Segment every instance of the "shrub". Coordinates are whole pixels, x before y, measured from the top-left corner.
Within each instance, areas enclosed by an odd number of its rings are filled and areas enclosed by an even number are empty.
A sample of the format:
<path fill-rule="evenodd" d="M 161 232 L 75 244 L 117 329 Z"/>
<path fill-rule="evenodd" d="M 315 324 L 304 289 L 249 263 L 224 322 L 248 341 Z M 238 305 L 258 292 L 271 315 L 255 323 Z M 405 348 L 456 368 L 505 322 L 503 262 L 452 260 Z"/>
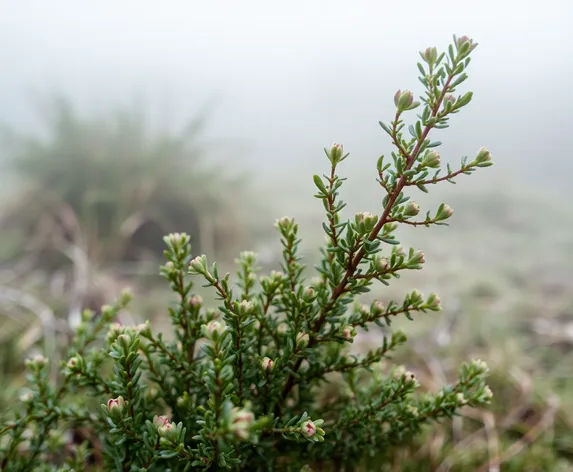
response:
<path fill-rule="evenodd" d="M 240 253 L 235 284 L 204 256 L 192 257 L 189 235 L 175 232 L 165 238 L 167 263 L 160 270 L 179 300 L 169 310 L 175 336 L 170 340 L 154 332 L 149 322 L 135 327 L 117 325 L 113 320 L 130 299 L 128 295 L 96 314 L 86 311 L 61 369 L 61 380 L 56 386 L 48 381 L 49 360 L 40 355 L 27 361 L 31 386 L 22 396 L 22 404 L 0 432 L 0 465 L 5 471 L 44 470 L 223 470 L 365 470 L 385 470 L 394 447 L 408 443 L 426 425 L 457 414 L 463 406 L 478 407 L 489 403 L 492 393 L 485 383 L 488 368 L 484 362 L 477 359 L 461 366 L 458 380 L 436 392 L 421 392 L 415 375 L 403 367 L 390 365 L 389 355 L 407 340 L 404 333 L 388 329 L 393 318 L 440 310 L 440 298 L 434 293 L 425 296 L 415 289 L 399 302 L 360 304 L 360 297 L 376 282 L 387 284 L 406 270 L 420 270 L 425 263 L 423 251 L 401 248 L 395 232 L 402 225 L 442 225 L 453 213 L 445 203 L 419 220 L 420 207 L 406 196 L 406 190 L 421 189 L 491 165 L 491 154 L 483 147 L 469 163 L 464 157 L 460 169 L 443 172 L 437 148 L 441 143 L 429 140 L 430 131 L 447 127 L 449 118 L 472 100 L 471 91 L 455 98 L 454 91 L 467 78 L 465 71 L 476 44 L 466 37 L 456 38 L 445 54 L 431 47 L 421 53 L 420 78 L 426 89 L 418 121 L 408 127 L 411 137 L 404 136 L 405 114 L 421 105 L 408 90 L 395 93 L 396 116 L 390 124 L 380 123 L 396 147 L 391 159 L 380 157 L 377 163 L 378 180 L 385 194 L 380 215 L 361 213 L 346 221 L 341 215 L 345 205 L 338 195 L 344 180 L 338 174 L 338 166 L 349 157 L 338 143 L 325 150 L 331 168 L 326 176 L 313 178 L 327 215 L 323 227 L 327 237 L 315 278 L 310 279 L 299 255 L 298 224 L 290 217 L 279 218 L 275 224 L 281 236 L 283 262 L 280 270 L 260 276 L 254 252 Z M 386 332 L 379 347 L 359 356 L 350 349 L 362 330 L 366 330 L 377 324 Z M 217 310 L 208 309 L 194 292 L 190 276 L 202 279 L 221 301 Z M 69 432 L 77 443 L 69 449 Z"/>

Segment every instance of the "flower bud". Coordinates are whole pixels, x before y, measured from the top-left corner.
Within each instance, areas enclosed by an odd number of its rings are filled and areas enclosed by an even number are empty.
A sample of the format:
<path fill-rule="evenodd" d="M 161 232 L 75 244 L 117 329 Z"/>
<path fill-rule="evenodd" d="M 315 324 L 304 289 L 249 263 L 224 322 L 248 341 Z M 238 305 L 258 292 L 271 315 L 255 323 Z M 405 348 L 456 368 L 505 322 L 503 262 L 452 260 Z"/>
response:
<path fill-rule="evenodd" d="M 397 256 L 405 256 L 406 254 L 406 253 L 403 246 L 401 245 L 395 245 L 397 246 L 393 246 L 392 251 Z"/>
<path fill-rule="evenodd" d="M 474 43 L 472 39 L 465 35 L 455 39 L 455 43 L 458 53 L 464 56 L 471 51 L 477 47 L 477 43 Z"/>
<path fill-rule="evenodd" d="M 414 105 L 413 100 L 413 95 L 411 91 L 407 90 L 398 90 L 394 97 L 394 102 L 396 106 L 399 113 L 406 110 L 410 109 Z"/>
<path fill-rule="evenodd" d="M 121 396 L 118 397 L 114 399 L 109 399 L 107 403 L 107 408 L 110 414 L 115 412 L 120 413 L 122 412 L 125 406 L 125 402 L 123 397 Z"/>
<path fill-rule="evenodd" d="M 435 47 L 429 47 L 424 51 L 423 56 L 424 58 L 428 64 L 433 64 L 436 62 L 438 55 L 437 48 Z"/>
<path fill-rule="evenodd" d="M 427 304 L 429 309 L 435 310 L 439 310 L 441 306 L 441 302 L 440 298 L 437 294 L 433 293 L 431 293 L 428 298 L 426 304 Z"/>
<path fill-rule="evenodd" d="M 294 224 L 294 220 L 290 217 L 284 216 L 276 221 L 275 225 L 280 229 L 284 230 L 282 231 L 290 230 Z"/>
<path fill-rule="evenodd" d="M 163 426 L 170 424 L 170 423 L 169 419 L 165 416 L 161 416 L 157 415 L 153 417 L 153 424 L 155 427 L 157 429 Z"/>
<path fill-rule="evenodd" d="M 435 221 L 440 221 L 445 220 L 449 218 L 453 215 L 453 211 L 449 205 L 445 204 L 441 204 L 436 214 Z"/>
<path fill-rule="evenodd" d="M 188 408 L 190 404 L 190 397 L 188 393 L 184 391 L 183 395 L 177 398 L 177 406 L 181 408 Z"/>
<path fill-rule="evenodd" d="M 342 336 L 347 340 L 352 340 L 357 333 L 355 328 L 350 325 L 346 325 L 342 330 Z"/>
<path fill-rule="evenodd" d="M 452 107 L 456 102 L 456 98 L 451 94 L 446 94 L 444 98 L 444 102 L 447 106 L 448 103 L 450 103 Z"/>
<path fill-rule="evenodd" d="M 239 439 L 244 440 L 248 439 L 250 433 L 250 429 L 253 423 L 255 418 L 253 413 L 247 409 L 242 409 L 238 407 L 234 407 L 231 411 L 231 421 L 230 428 L 231 432 L 235 434 Z"/>
<path fill-rule="evenodd" d="M 117 338 L 118 336 L 124 332 L 124 329 L 122 325 L 118 323 L 114 323 L 112 324 L 111 324 L 108 330 L 106 337 L 107 342 L 110 344 L 114 342 Z"/>
<path fill-rule="evenodd" d="M 190 272 L 196 274 L 204 274 L 208 271 L 205 264 L 207 259 L 203 256 L 198 256 L 196 257 L 190 261 L 189 268 Z"/>
<path fill-rule="evenodd" d="M 303 292 L 302 297 L 303 301 L 307 303 L 312 303 L 316 298 L 316 293 L 313 287 L 307 287 Z"/>
<path fill-rule="evenodd" d="M 424 156 L 421 162 L 421 166 L 425 167 L 434 168 L 439 168 L 440 166 L 440 154 L 437 152 L 433 150 L 428 150 L 424 155 Z"/>
<path fill-rule="evenodd" d="M 26 365 L 33 368 L 40 368 L 44 367 L 47 363 L 48 361 L 49 360 L 42 355 L 38 354 L 32 358 L 25 361 Z"/>
<path fill-rule="evenodd" d="M 306 420 L 308 421 L 303 422 L 300 429 L 303 436 L 309 438 L 315 435 L 317 428 L 314 422 L 310 420 Z"/>
<path fill-rule="evenodd" d="M 310 339 L 308 334 L 307 333 L 299 332 L 296 338 L 296 344 L 299 349 L 303 349 L 304 348 L 308 345 Z"/>
<path fill-rule="evenodd" d="M 362 212 L 355 215 L 355 222 L 357 226 L 359 233 L 364 234 L 372 231 L 378 221 L 378 217 L 370 212 Z"/>
<path fill-rule="evenodd" d="M 481 374 L 488 373 L 489 369 L 486 363 L 482 360 L 478 359 L 475 359 L 471 361 L 470 366 L 475 369 Z"/>
<path fill-rule="evenodd" d="M 420 209 L 420 207 L 417 203 L 413 202 L 408 202 L 404 210 L 404 216 L 408 217 L 415 216 L 419 213 Z"/>
<path fill-rule="evenodd" d="M 30 403 L 34 398 L 34 394 L 32 391 L 28 391 L 23 393 L 22 393 L 19 398 L 20 401 L 24 403 Z"/>
<path fill-rule="evenodd" d="M 275 364 L 273 360 L 268 357 L 264 357 L 261 362 L 262 369 L 268 372 L 271 372 L 274 368 Z"/>
<path fill-rule="evenodd" d="M 418 268 L 412 266 L 419 266 L 425 263 L 425 255 L 423 251 L 417 251 L 413 253 L 413 254 L 410 258 L 407 263 L 410 268 Z"/>
<path fill-rule="evenodd" d="M 203 300 L 201 296 L 197 295 L 192 295 L 189 300 L 189 304 L 190 308 L 193 308 L 201 306 L 203 304 Z"/>
<path fill-rule="evenodd" d="M 415 289 L 410 293 L 409 298 L 410 304 L 414 304 L 415 305 L 419 303 L 423 302 L 423 295 L 419 290 Z"/>
<path fill-rule="evenodd" d="M 460 392 L 456 394 L 456 400 L 460 406 L 463 406 L 467 404 L 467 400 L 465 398 L 463 393 Z"/>
<path fill-rule="evenodd" d="M 334 166 L 340 162 L 344 159 L 344 153 L 342 144 L 334 143 L 328 151 L 325 147 L 325 151 L 332 165 Z"/>
<path fill-rule="evenodd" d="M 372 314 L 376 316 L 379 315 L 383 314 L 385 312 L 385 308 L 384 304 L 379 301 L 374 301 L 371 306 L 371 310 Z"/>
<path fill-rule="evenodd" d="M 217 339 L 226 332 L 228 328 L 226 323 L 214 320 L 207 324 L 202 326 L 203 333 L 208 339 L 213 340 Z"/>
<path fill-rule="evenodd" d="M 376 261 L 376 265 L 379 272 L 384 273 L 391 267 L 389 260 L 385 257 L 381 257 Z"/>
<path fill-rule="evenodd" d="M 493 393 L 489 386 L 486 385 L 483 390 L 482 400 L 486 402 L 489 402 L 493 397 Z"/>
<path fill-rule="evenodd" d="M 487 148 L 481 147 L 479 150 L 477 155 L 475 159 L 472 163 L 472 165 L 479 166 L 484 166 L 484 164 L 489 163 L 491 162 L 492 158 L 491 152 L 486 149 Z"/>
<path fill-rule="evenodd" d="M 177 233 L 172 233 L 167 236 L 167 238 L 168 242 L 172 244 L 175 247 L 177 247 L 181 241 L 182 239 L 181 234 L 176 232 Z"/>
<path fill-rule="evenodd" d="M 242 300 L 240 303 L 236 303 L 235 306 L 236 310 L 240 315 L 244 316 L 249 314 L 253 311 L 254 307 L 254 306 L 253 302 L 246 300 Z"/>

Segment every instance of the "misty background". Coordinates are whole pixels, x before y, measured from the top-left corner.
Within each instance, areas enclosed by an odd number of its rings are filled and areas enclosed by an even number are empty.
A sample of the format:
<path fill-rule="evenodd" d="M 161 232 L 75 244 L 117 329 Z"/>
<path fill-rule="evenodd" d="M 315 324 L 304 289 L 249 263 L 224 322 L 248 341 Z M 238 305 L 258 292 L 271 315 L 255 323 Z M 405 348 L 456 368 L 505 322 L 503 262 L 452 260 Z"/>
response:
<path fill-rule="evenodd" d="M 394 91 L 402 87 L 422 91 L 417 76 L 418 51 L 430 46 L 445 47 L 453 34 L 466 34 L 479 43 L 464 90 L 474 90 L 474 103 L 453 121 L 443 156 L 458 161 L 460 155 L 472 155 L 481 145 L 488 145 L 496 159 L 496 169 L 476 179 L 519 181 L 526 176 L 529 185 L 545 185 L 544 191 L 557 191 L 555 184 L 567 187 L 573 164 L 568 155 L 573 139 L 569 131 L 572 115 L 573 96 L 569 88 L 573 59 L 569 49 L 572 41 L 573 3 L 566 1 L 525 2 L 505 1 L 460 2 L 313 1 L 275 2 L 253 1 L 101 1 L 2 1 L 0 8 L 0 60 L 3 66 L 0 78 L 0 119 L 16 127 L 40 127 L 33 96 L 59 90 L 90 110 L 116 102 L 143 99 L 157 122 L 178 124 L 182 118 L 207 106 L 209 136 L 228 141 L 229 165 L 282 179 L 294 171 L 310 185 L 307 168 L 320 171 L 324 166 L 322 148 L 334 141 L 343 143 L 352 156 L 351 164 L 359 174 L 363 168 L 372 168 L 378 155 L 389 152 L 389 143 L 377 123 L 392 117 Z"/>

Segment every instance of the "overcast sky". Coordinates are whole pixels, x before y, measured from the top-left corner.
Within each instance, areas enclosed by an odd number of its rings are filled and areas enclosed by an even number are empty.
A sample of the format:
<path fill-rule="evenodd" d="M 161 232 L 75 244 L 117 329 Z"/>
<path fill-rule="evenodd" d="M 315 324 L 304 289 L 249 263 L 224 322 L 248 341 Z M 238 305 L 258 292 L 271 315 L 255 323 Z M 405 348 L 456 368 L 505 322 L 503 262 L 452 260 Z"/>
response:
<path fill-rule="evenodd" d="M 453 34 L 466 34 L 479 42 L 464 90 L 473 89 L 475 102 L 453 121 L 453 126 L 443 137 L 453 161 L 461 154 L 473 154 L 482 144 L 491 148 L 502 173 L 509 163 L 563 175 L 573 170 L 571 151 L 573 44 L 573 2 L 567 0 L 523 1 L 329 1 L 160 1 L 0 0 L 0 119 L 21 127 L 33 126 L 34 111 L 31 94 L 60 90 L 89 107 L 143 95 L 162 120 L 193 115 L 203 104 L 214 103 L 209 129 L 211 135 L 240 142 L 236 165 L 253 164 L 277 175 L 289 169 L 321 166 L 322 146 L 337 140 L 355 155 L 355 164 L 374 163 L 379 154 L 391 151 L 378 122 L 392 117 L 392 97 L 398 87 L 420 91 L 417 74 L 418 51 L 428 46 L 446 47 Z"/>

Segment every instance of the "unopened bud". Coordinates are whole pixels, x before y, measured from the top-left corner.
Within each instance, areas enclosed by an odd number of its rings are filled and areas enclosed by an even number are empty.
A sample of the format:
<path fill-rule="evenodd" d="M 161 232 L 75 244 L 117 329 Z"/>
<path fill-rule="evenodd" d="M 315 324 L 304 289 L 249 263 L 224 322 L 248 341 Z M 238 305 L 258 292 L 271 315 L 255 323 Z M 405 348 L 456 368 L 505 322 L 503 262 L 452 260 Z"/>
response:
<path fill-rule="evenodd" d="M 370 212 L 362 212 L 355 215 L 355 222 L 357 226 L 358 231 L 362 234 L 372 231 L 378 221 L 378 217 Z"/>
<path fill-rule="evenodd" d="M 486 149 L 487 148 L 481 147 L 479 150 L 477 155 L 475 159 L 472 164 L 476 166 L 483 167 L 487 166 L 491 162 L 492 158 L 491 152 Z"/>
<path fill-rule="evenodd" d="M 299 349 L 305 348 L 308 344 L 310 339 L 308 334 L 306 333 L 301 332 L 297 335 L 296 340 L 296 344 Z"/>
<path fill-rule="evenodd" d="M 30 367 L 34 367 L 39 368 L 43 367 L 47 364 L 48 360 L 42 355 L 38 354 L 32 358 L 26 360 L 26 365 Z"/>
<path fill-rule="evenodd" d="M 483 390 L 483 395 L 482 397 L 484 401 L 489 402 L 493 397 L 493 393 L 489 386 L 486 385 Z"/>
<path fill-rule="evenodd" d="M 464 396 L 463 393 L 460 392 L 456 394 L 456 399 L 459 405 L 463 406 L 467 404 L 467 401 Z"/>
<path fill-rule="evenodd" d="M 332 164 L 333 165 L 340 163 L 344 156 L 343 148 L 343 145 L 341 144 L 334 143 L 329 150 L 326 151 L 328 157 Z"/>
<path fill-rule="evenodd" d="M 109 399 L 107 403 L 107 408 L 109 412 L 109 413 L 120 412 L 124 409 L 125 405 L 125 402 L 124 397 L 120 396 L 114 399 Z"/>
<path fill-rule="evenodd" d="M 446 204 L 441 204 L 436 214 L 435 221 L 440 221 L 445 220 L 449 218 L 453 215 L 453 211 L 451 207 L 450 206 Z"/>
<path fill-rule="evenodd" d="M 304 291 L 302 295 L 302 298 L 304 302 L 309 303 L 313 302 L 316 298 L 316 293 L 313 287 L 307 287 Z"/>
<path fill-rule="evenodd" d="M 281 229 L 286 230 L 290 229 L 293 225 L 294 224 L 294 220 L 290 217 L 284 216 L 276 221 L 276 226 Z"/>
<path fill-rule="evenodd" d="M 407 90 L 398 90 L 394 97 L 394 102 L 396 106 L 399 110 L 404 110 L 408 108 L 413 102 L 413 95 L 411 91 Z"/>
<path fill-rule="evenodd" d="M 437 152 L 433 150 L 428 150 L 424 155 L 423 160 L 422 158 L 421 164 L 423 167 L 436 168 L 440 167 L 440 154 Z"/>
<path fill-rule="evenodd" d="M 408 217 L 415 216 L 419 213 L 420 209 L 420 207 L 417 203 L 413 202 L 408 202 L 404 210 L 404 216 Z"/>
<path fill-rule="evenodd" d="M 431 293 L 428 298 L 427 301 L 428 308 L 435 310 L 439 310 L 441 306 L 441 302 L 440 298 L 437 294 L 433 293 Z"/>
<path fill-rule="evenodd" d="M 375 301 L 372 303 L 371 310 L 373 315 L 379 315 L 385 312 L 385 306 L 379 301 Z"/>
<path fill-rule="evenodd" d="M 410 259 L 408 261 L 408 266 L 415 266 L 420 265 L 425 263 L 425 255 L 423 251 L 418 251 L 414 252 Z"/>
<path fill-rule="evenodd" d="M 170 424 L 170 420 L 165 416 L 161 416 L 157 415 L 153 417 L 153 424 L 157 430 L 159 428 L 167 425 Z"/>
<path fill-rule="evenodd" d="M 27 403 L 31 402 L 34 398 L 34 393 L 30 391 L 28 391 L 26 392 L 21 394 L 19 398 L 21 402 L 26 403 Z"/>
<path fill-rule="evenodd" d="M 437 48 L 435 47 L 427 47 L 423 54 L 424 58 L 428 64 L 433 64 L 436 62 L 438 55 Z"/>
<path fill-rule="evenodd" d="M 451 94 L 446 94 L 444 98 L 444 102 L 446 103 L 450 103 L 453 105 L 455 104 L 456 100 L 456 98 Z"/>
<path fill-rule="evenodd" d="M 79 363 L 79 361 L 77 357 L 73 357 L 69 359 L 66 365 L 67 367 L 70 371 L 74 371 L 78 365 Z"/>
<path fill-rule="evenodd" d="M 195 296 L 191 296 L 189 300 L 189 306 L 192 308 L 194 308 L 202 305 L 203 301 L 202 297 L 198 295 L 193 295 Z"/>
<path fill-rule="evenodd" d="M 414 305 L 422 302 L 423 300 L 423 295 L 419 290 L 415 289 L 411 292 L 411 293 L 409 297 L 410 301 L 410 304 L 414 304 Z"/>
<path fill-rule="evenodd" d="M 172 233 L 168 235 L 168 239 L 171 244 L 176 247 L 178 246 L 182 239 L 181 236 L 181 234 L 176 232 L 177 233 Z"/>
<path fill-rule="evenodd" d="M 478 370 L 480 374 L 487 373 L 489 370 L 487 363 L 482 360 L 478 359 L 475 359 L 471 361 L 471 366 L 477 370 Z"/>
<path fill-rule="evenodd" d="M 206 273 L 207 269 L 205 265 L 205 259 L 207 259 L 203 256 L 198 256 L 196 257 L 190 261 L 189 268 L 191 273 L 199 274 L 203 274 Z"/>
<path fill-rule="evenodd" d="M 221 335 L 227 331 L 227 326 L 224 322 L 216 321 L 212 321 L 207 324 L 202 326 L 203 334 L 208 338 L 212 340 L 218 339 Z"/>
<path fill-rule="evenodd" d="M 264 357 L 262 360 L 261 365 L 263 369 L 264 370 L 270 372 L 274 369 L 275 364 L 273 360 L 268 357 Z"/>
<path fill-rule="evenodd" d="M 343 337 L 347 340 L 352 340 L 357 333 L 354 327 L 350 325 L 346 325 L 342 330 L 342 333 Z"/>
<path fill-rule="evenodd" d="M 253 310 L 254 306 L 253 302 L 246 300 L 242 300 L 240 303 L 236 303 L 236 309 L 238 313 L 239 314 L 243 316 L 250 314 Z"/>
<path fill-rule="evenodd" d="M 387 257 L 380 257 L 376 262 L 377 269 L 381 272 L 383 273 L 387 271 L 390 267 L 390 263 Z"/>
<path fill-rule="evenodd" d="M 314 422 L 310 420 L 306 420 L 301 426 L 301 432 L 305 437 L 309 438 L 315 435 L 317 428 Z"/>
<path fill-rule="evenodd" d="M 248 439 L 250 433 L 250 429 L 254 421 L 254 414 L 250 411 L 246 409 L 241 409 L 238 407 L 234 407 L 231 412 L 231 421 L 230 428 L 233 433 L 240 439 L 244 440 Z"/>

